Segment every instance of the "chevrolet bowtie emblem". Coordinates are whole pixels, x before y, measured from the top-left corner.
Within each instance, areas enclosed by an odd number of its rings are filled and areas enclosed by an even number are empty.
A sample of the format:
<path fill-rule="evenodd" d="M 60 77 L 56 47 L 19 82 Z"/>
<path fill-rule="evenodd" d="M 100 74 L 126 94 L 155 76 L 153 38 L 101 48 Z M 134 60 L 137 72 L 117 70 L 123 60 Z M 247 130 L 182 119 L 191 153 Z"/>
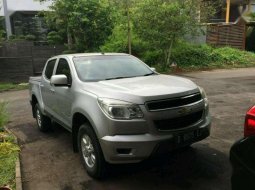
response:
<path fill-rule="evenodd" d="M 192 110 L 192 108 L 182 108 L 177 112 L 181 115 L 182 115 L 190 113 Z"/>

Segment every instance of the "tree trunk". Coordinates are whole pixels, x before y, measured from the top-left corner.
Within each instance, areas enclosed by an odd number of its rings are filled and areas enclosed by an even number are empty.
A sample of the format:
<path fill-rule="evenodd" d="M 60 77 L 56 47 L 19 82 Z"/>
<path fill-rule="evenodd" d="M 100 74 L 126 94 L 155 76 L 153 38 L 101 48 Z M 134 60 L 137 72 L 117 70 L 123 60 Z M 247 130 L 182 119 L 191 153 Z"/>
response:
<path fill-rule="evenodd" d="M 67 31 L 67 36 L 68 46 L 68 50 L 72 50 L 73 48 L 73 40 L 70 28 L 68 26 Z"/>
<path fill-rule="evenodd" d="M 167 54 L 167 61 L 166 59 L 165 70 L 170 64 L 171 57 L 173 44 L 174 43 L 174 39 L 172 39 L 170 43 L 170 44 Z"/>
<path fill-rule="evenodd" d="M 129 53 L 131 56 L 132 52 L 132 44 L 131 29 L 130 12 L 129 8 L 130 8 L 129 2 L 127 2 L 127 6 L 126 7 L 127 11 L 128 23 L 128 43 Z"/>

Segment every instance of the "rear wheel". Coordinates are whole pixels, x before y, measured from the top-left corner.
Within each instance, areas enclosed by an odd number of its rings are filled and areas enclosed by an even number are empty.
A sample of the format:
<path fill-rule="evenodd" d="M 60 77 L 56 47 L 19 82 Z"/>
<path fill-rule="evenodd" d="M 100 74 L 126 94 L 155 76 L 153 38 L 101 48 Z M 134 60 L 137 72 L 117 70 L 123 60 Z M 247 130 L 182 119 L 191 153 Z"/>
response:
<path fill-rule="evenodd" d="M 89 124 L 84 124 L 80 127 L 78 135 L 78 143 L 79 153 L 84 166 L 87 172 L 91 177 L 96 178 L 100 178 L 104 177 L 106 167 L 106 163 L 104 159 L 102 151 L 96 135 Z"/>
<path fill-rule="evenodd" d="M 37 125 L 40 131 L 44 132 L 48 131 L 51 127 L 51 122 L 50 118 L 42 114 L 41 110 L 40 109 L 39 104 L 36 104 L 35 109 L 35 115 L 36 117 Z"/>

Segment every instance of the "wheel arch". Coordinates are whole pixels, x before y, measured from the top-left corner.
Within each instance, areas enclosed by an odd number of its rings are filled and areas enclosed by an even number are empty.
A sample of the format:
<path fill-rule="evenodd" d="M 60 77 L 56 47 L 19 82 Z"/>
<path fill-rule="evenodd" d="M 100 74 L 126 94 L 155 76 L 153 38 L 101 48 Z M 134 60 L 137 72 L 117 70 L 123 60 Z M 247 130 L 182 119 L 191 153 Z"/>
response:
<path fill-rule="evenodd" d="M 78 139 L 77 141 L 79 129 L 82 124 L 87 123 L 89 124 L 96 135 L 97 136 L 98 136 L 96 130 L 94 129 L 93 122 L 91 122 L 89 118 L 84 114 L 80 112 L 77 112 L 73 114 L 72 121 L 72 132 L 73 148 L 74 152 L 78 152 Z"/>
<path fill-rule="evenodd" d="M 38 102 L 38 101 L 37 97 L 33 94 L 32 94 L 31 98 L 32 96 L 31 101 L 32 110 L 33 118 L 35 118 L 36 117 L 35 112 L 35 107 Z"/>

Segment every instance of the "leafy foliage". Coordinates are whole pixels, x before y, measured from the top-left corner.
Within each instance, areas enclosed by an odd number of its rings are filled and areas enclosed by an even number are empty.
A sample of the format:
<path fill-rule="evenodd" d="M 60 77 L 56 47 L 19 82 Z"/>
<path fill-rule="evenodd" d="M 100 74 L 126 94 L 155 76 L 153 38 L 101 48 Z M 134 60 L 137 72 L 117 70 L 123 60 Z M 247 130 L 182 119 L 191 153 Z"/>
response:
<path fill-rule="evenodd" d="M 0 83 L 0 93 L 4 91 L 17 90 L 21 90 L 28 89 L 28 84 L 26 83 L 17 84 L 11 83 Z"/>
<path fill-rule="evenodd" d="M 254 22 L 255 19 L 255 13 L 251 13 L 250 16 Z"/>
<path fill-rule="evenodd" d="M 113 29 L 112 34 L 101 48 L 102 51 L 105 52 L 127 52 L 127 44 L 126 33 L 125 33 L 122 25 L 118 25 Z"/>
<path fill-rule="evenodd" d="M 7 104 L 3 102 L 0 102 L 0 187 L 4 186 L 5 185 L 9 185 L 12 187 L 10 188 L 15 188 L 15 171 L 16 161 L 18 156 L 19 148 L 14 142 L 14 138 L 12 135 L 5 133 L 3 128 L 6 123 L 7 123 L 8 119 L 8 115 L 6 110 L 6 106 Z"/>
<path fill-rule="evenodd" d="M 140 38 L 148 43 L 153 50 L 159 49 L 162 52 L 164 59 L 160 61 L 164 61 L 166 67 L 170 65 L 172 49 L 175 44 L 179 39 L 183 39 L 187 35 L 195 35 L 198 31 L 198 23 L 200 20 L 199 15 L 196 11 L 198 6 L 201 5 L 201 1 L 197 0 L 144 0 L 139 3 L 136 12 L 136 17 L 134 17 L 134 23 L 136 31 Z"/>
<path fill-rule="evenodd" d="M 111 21 L 110 12 L 111 14 L 110 8 L 108 5 L 99 0 L 56 0 L 51 8 L 52 12 L 45 13 L 48 25 L 55 31 L 57 31 L 58 36 L 51 33 L 48 39 L 50 38 L 50 42 L 53 42 L 52 39 L 56 40 L 65 39 L 68 45 L 69 50 L 76 50 L 77 52 L 92 51 L 97 51 L 107 38 L 111 32 L 113 26 Z"/>
<path fill-rule="evenodd" d="M 227 47 L 223 48 L 215 48 L 205 45 L 196 45 L 182 42 L 187 38 L 191 38 L 200 32 L 199 26 L 201 22 L 207 22 L 211 16 L 215 14 L 217 9 L 221 4 L 221 0 L 210 1 L 198 0 L 125 0 L 121 1 L 117 0 L 55 0 L 52 8 L 52 12 L 45 13 L 48 26 L 49 26 L 51 31 L 48 35 L 49 44 L 66 43 L 69 49 L 67 52 L 87 52 L 100 50 L 104 52 L 129 52 L 129 45 L 131 42 L 132 48 L 132 54 L 141 58 L 149 65 L 154 65 L 168 71 L 172 62 L 177 63 L 179 68 L 188 69 L 211 68 L 218 68 L 250 66 L 254 65 L 255 58 L 253 54 L 241 51 Z"/>
<path fill-rule="evenodd" d="M 252 26 L 247 26 L 246 39 L 246 50 L 255 52 L 255 42 L 254 44 L 255 38 L 255 28 Z M 255 15 L 254 13 L 254 17 L 255 19 Z"/>
<path fill-rule="evenodd" d="M 63 42 L 63 38 L 59 33 L 55 31 L 52 31 L 48 33 L 47 39 L 48 43 L 52 45 L 61 44 Z"/>
<path fill-rule="evenodd" d="M 210 4 L 204 4 L 202 0 L 146 0 L 141 1 L 135 0 L 118 1 L 114 0 L 109 0 L 113 9 L 112 13 L 114 20 L 114 28 L 112 34 L 101 48 L 103 51 L 112 52 L 128 52 L 128 36 L 129 28 L 128 30 L 127 8 L 129 11 L 132 23 L 131 24 L 132 48 L 133 49 L 132 54 L 137 55 L 150 64 L 161 62 L 165 68 L 171 63 L 171 55 L 174 45 L 188 34 L 192 36 L 197 34 L 199 31 L 198 22 L 207 19 L 209 15 L 214 13 L 217 0 Z M 203 8 L 203 14 L 198 16 L 197 7 Z"/>
<path fill-rule="evenodd" d="M 7 104 L 3 102 L 0 102 L 0 132 L 1 132 L 5 129 L 3 128 L 6 123 L 7 123 L 8 119 L 8 115 L 6 110 L 6 106 Z"/>
<path fill-rule="evenodd" d="M 246 65 L 254 65 L 255 63 L 255 54 L 253 53 L 247 52 L 232 48 L 228 47 L 225 47 L 221 48 L 217 48 L 213 49 L 212 58 L 214 57 L 215 61 L 227 65 L 231 66 Z"/>
<path fill-rule="evenodd" d="M 197 45 L 181 42 L 180 41 L 173 50 L 172 57 L 173 61 L 177 64 L 180 69 L 189 70 L 209 69 L 218 68 L 227 68 L 240 67 L 255 66 L 255 54 L 248 52 L 228 47 L 215 48 L 207 45 Z"/>
<path fill-rule="evenodd" d="M 36 36 L 34 35 L 28 34 L 30 35 L 26 35 L 25 38 L 26 40 L 31 41 L 35 41 L 36 40 Z"/>
<path fill-rule="evenodd" d="M 1 46 L 1 45 L 4 41 L 6 37 L 6 34 L 4 26 L 4 17 L 0 17 L 0 48 Z"/>
<path fill-rule="evenodd" d="M 19 148 L 17 145 L 10 141 L 5 141 L 7 142 L 0 143 L 0 186 L 9 185 L 13 188 L 15 187 L 15 171 L 16 161 L 18 156 Z"/>

